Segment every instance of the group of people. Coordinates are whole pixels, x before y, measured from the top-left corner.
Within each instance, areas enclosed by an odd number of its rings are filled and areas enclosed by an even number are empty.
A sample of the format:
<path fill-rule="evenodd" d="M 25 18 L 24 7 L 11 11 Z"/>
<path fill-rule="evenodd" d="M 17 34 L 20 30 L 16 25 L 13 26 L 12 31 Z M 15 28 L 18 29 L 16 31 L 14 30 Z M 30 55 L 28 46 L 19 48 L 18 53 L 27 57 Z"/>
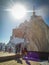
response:
<path fill-rule="evenodd" d="M 23 58 L 23 56 L 27 55 L 27 48 L 21 48 L 21 45 L 17 45 L 16 47 L 16 55 L 17 55 L 17 53 L 20 54 L 21 53 L 21 58 Z M 17 56 L 16 57 L 16 60 L 17 62 L 22 64 L 22 59 L 21 61 L 20 56 Z"/>
<path fill-rule="evenodd" d="M 25 48 L 21 47 L 21 44 L 19 44 L 15 47 L 16 49 L 16 53 L 27 54 L 27 48 L 23 47 Z"/>

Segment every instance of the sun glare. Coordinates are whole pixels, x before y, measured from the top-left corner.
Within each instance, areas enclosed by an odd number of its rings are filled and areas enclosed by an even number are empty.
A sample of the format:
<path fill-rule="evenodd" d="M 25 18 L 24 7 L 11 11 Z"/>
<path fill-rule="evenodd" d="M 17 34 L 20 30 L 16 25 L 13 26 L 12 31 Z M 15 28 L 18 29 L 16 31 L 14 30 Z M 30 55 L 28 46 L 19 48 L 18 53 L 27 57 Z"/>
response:
<path fill-rule="evenodd" d="M 25 17 L 26 13 L 26 8 L 22 5 L 18 4 L 13 6 L 12 7 L 10 10 L 12 16 L 16 19 L 23 19 L 21 18 Z"/>

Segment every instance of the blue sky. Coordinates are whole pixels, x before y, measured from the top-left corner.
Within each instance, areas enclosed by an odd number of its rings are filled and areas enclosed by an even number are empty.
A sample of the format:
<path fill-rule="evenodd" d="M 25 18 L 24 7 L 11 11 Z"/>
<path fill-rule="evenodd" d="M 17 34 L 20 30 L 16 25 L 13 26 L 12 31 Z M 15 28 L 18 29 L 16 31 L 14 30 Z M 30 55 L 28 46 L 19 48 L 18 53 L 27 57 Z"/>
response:
<path fill-rule="evenodd" d="M 31 15 L 32 17 L 32 13 L 27 13 L 26 17 L 23 19 L 19 20 L 15 19 L 17 20 L 12 19 L 12 17 L 10 17 L 10 13 L 4 10 L 9 7 L 11 7 L 9 6 L 13 4 L 11 3 L 19 3 L 25 6 L 27 10 L 33 10 L 33 5 L 34 5 L 36 10 L 39 11 L 37 10 L 42 10 L 42 12 L 40 14 L 43 18 L 46 24 L 49 26 L 49 0 L 0 0 L 0 42 L 4 42 L 7 43 L 9 41 L 10 37 L 12 34 L 12 29 L 18 26 L 20 23 L 26 21 L 24 20 L 29 20 L 30 18 Z M 37 14 L 38 16 L 38 12 L 36 12 Z"/>

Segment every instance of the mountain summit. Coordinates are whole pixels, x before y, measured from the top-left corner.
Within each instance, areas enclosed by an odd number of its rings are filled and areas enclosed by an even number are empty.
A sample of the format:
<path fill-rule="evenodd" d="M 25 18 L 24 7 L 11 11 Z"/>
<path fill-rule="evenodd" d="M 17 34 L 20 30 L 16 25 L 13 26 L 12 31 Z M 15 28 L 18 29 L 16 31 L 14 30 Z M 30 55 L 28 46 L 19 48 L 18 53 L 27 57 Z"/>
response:
<path fill-rule="evenodd" d="M 28 22 L 26 19 L 25 22 L 20 24 L 18 28 L 13 29 L 12 36 L 13 37 L 14 37 L 24 38 L 30 42 L 26 43 L 26 48 L 27 46 L 28 51 L 40 51 L 49 52 L 49 28 L 45 22 L 44 21 L 42 17 L 41 16 L 37 16 L 35 13 L 34 11 L 33 14 Z"/>

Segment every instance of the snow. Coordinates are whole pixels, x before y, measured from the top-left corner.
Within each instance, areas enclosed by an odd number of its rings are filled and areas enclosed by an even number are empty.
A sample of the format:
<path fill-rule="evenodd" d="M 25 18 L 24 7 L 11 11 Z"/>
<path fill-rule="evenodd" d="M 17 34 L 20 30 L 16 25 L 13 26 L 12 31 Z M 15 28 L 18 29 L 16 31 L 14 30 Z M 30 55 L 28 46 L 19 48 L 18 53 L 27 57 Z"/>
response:
<path fill-rule="evenodd" d="M 24 43 L 24 39 L 22 38 L 21 38 L 15 37 L 17 38 L 13 38 L 11 41 L 11 43 L 17 44 L 20 43 Z"/>

